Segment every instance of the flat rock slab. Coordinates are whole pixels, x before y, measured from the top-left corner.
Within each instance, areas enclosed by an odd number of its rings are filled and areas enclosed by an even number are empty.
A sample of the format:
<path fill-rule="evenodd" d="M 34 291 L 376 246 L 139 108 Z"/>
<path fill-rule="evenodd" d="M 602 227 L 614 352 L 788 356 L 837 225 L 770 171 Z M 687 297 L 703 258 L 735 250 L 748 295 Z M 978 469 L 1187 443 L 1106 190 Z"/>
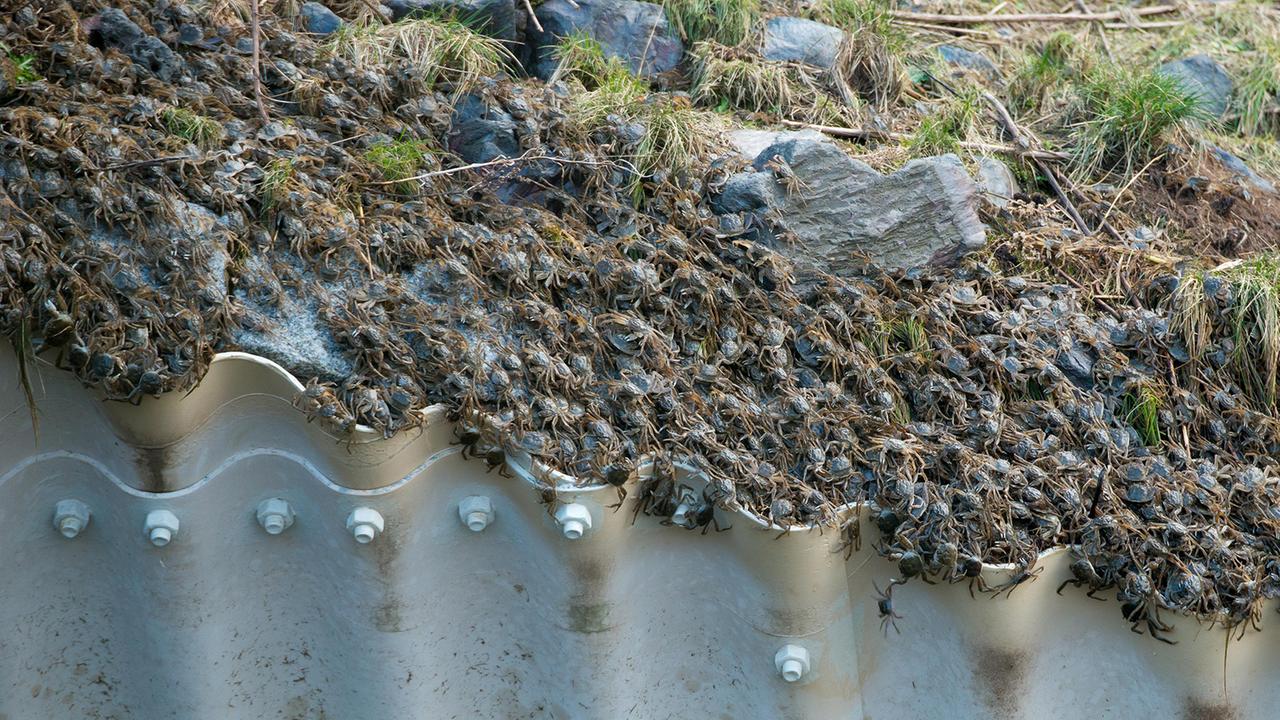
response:
<path fill-rule="evenodd" d="M 312 285 L 323 290 L 306 294 L 281 281 L 272 265 L 261 256 L 254 254 L 243 263 L 234 295 L 239 305 L 239 320 L 232 332 L 232 340 L 239 349 L 265 357 L 278 363 L 303 379 L 316 377 L 330 381 L 340 381 L 355 370 L 344 349 L 321 319 L 322 313 L 339 305 L 329 293 L 332 288 L 319 284 Z M 295 257 L 286 257 L 285 262 L 301 269 Z M 315 277 L 308 274 L 306 279 L 314 281 Z"/>
<path fill-rule="evenodd" d="M 393 20 L 397 21 L 404 18 L 432 14 L 454 15 L 485 34 L 503 40 L 514 41 L 518 39 L 519 23 L 516 9 L 515 0 L 384 0 L 383 4 L 391 11 Z"/>
<path fill-rule="evenodd" d="M 1220 64 L 1207 55 L 1196 55 L 1162 64 L 1157 70 L 1160 74 L 1174 78 L 1187 91 L 1199 99 L 1204 109 L 1214 117 L 1220 117 L 1226 113 L 1233 91 L 1233 84 L 1230 77 Z"/>
<path fill-rule="evenodd" d="M 1235 174 L 1237 178 L 1247 183 L 1255 189 L 1271 193 L 1276 193 L 1276 187 L 1271 181 L 1255 172 L 1252 168 L 1239 157 L 1220 147 L 1214 145 L 1211 150 L 1222 165 Z"/>
<path fill-rule="evenodd" d="M 637 75 L 647 77 L 670 71 L 678 65 L 683 55 L 683 45 L 670 27 L 663 6 L 652 3 L 629 0 L 577 0 L 576 4 L 566 0 L 548 0 L 537 7 L 535 13 L 544 28 L 540 34 L 533 26 L 528 28 L 533 54 L 533 71 L 539 78 L 549 79 L 558 65 L 553 48 L 561 39 L 579 30 L 586 32 L 599 43 L 607 55 L 625 60 L 631 71 Z"/>
<path fill-rule="evenodd" d="M 795 243 L 779 245 L 778 250 L 803 264 L 835 274 L 846 274 L 856 268 L 855 253 L 864 253 L 880 266 L 906 269 L 932 265 L 948 265 L 985 244 L 985 228 L 976 214 L 977 190 L 957 156 L 951 155 L 915 160 L 891 175 L 883 175 L 829 142 L 792 138 L 770 145 L 757 156 L 753 171 L 733 176 L 712 204 L 719 213 L 769 211 L 798 239 Z M 796 178 L 791 184 L 780 181 L 769 164 L 785 163 Z"/>
<path fill-rule="evenodd" d="M 1003 161 L 990 157 L 983 157 L 978 162 L 978 170 L 977 187 L 983 199 L 997 207 L 1006 207 L 1019 190 L 1019 185 L 1011 170 Z"/>
<path fill-rule="evenodd" d="M 938 55 L 950 66 L 973 71 L 994 82 L 1002 81 L 1002 74 L 997 66 L 986 55 L 953 45 L 942 45 L 937 48 Z"/>
<path fill-rule="evenodd" d="M 815 130 L 780 131 L 776 130 L 748 129 L 744 128 L 730 131 L 726 134 L 730 143 L 739 154 L 748 160 L 753 161 L 759 156 L 761 152 L 770 146 L 787 140 L 800 139 L 821 142 L 829 141 L 827 137 L 820 132 Z"/>
<path fill-rule="evenodd" d="M 835 67 L 845 32 L 838 28 L 814 21 L 795 17 L 773 17 L 766 22 L 762 54 L 765 59 L 776 61 L 796 61 L 817 67 L 827 69 Z"/>

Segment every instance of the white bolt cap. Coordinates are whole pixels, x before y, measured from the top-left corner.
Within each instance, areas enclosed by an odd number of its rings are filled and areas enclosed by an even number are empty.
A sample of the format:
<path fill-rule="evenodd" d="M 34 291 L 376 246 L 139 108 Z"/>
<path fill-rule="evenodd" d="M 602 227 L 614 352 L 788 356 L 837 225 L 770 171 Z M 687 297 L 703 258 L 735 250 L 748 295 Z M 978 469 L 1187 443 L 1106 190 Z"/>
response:
<path fill-rule="evenodd" d="M 169 544 L 179 529 L 179 520 L 170 510 L 153 510 L 146 516 L 144 531 L 152 544 L 157 547 L 163 547 Z"/>
<path fill-rule="evenodd" d="M 787 683 L 795 683 L 810 671 L 810 657 L 808 651 L 802 646 L 788 644 L 781 648 L 775 656 L 775 667 Z"/>
<path fill-rule="evenodd" d="M 368 507 L 360 507 L 353 510 L 346 520 L 346 526 L 358 543 L 363 544 L 369 544 L 380 533 L 384 530 L 384 518 L 378 511 Z"/>
<path fill-rule="evenodd" d="M 259 503 L 256 510 L 256 518 L 261 527 L 270 535 L 279 535 L 293 524 L 295 515 L 292 508 L 288 502 L 281 498 L 270 498 Z"/>
<path fill-rule="evenodd" d="M 567 503 L 558 507 L 555 513 L 555 518 L 561 526 L 564 536 L 571 540 L 579 539 L 592 528 L 592 518 L 589 510 L 586 506 L 579 503 Z"/>
<path fill-rule="evenodd" d="M 484 531 L 494 518 L 494 512 L 490 498 L 486 496 L 468 496 L 459 503 L 458 510 L 460 519 L 473 532 Z"/>
<path fill-rule="evenodd" d="M 91 514 L 87 505 L 79 500 L 71 499 L 66 499 L 58 502 L 55 506 L 55 512 L 53 522 L 54 526 L 65 538 L 70 539 L 74 538 L 88 526 Z"/>

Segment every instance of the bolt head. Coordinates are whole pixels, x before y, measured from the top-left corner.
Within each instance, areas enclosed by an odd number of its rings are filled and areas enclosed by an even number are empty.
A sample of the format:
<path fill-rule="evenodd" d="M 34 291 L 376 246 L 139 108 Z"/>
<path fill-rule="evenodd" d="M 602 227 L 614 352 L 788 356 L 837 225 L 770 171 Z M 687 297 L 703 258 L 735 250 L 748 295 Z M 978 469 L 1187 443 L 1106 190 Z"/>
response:
<path fill-rule="evenodd" d="M 256 510 L 256 518 L 261 527 L 270 535 L 279 535 L 293 525 L 295 516 L 292 508 L 288 502 L 280 498 L 270 498 L 259 503 Z"/>
<path fill-rule="evenodd" d="M 60 534 L 67 539 L 72 539 L 82 532 L 89 523 L 91 514 L 87 505 L 79 500 L 71 499 L 61 500 L 56 504 L 53 524 Z"/>
<path fill-rule="evenodd" d="M 490 498 L 486 496 L 468 496 L 459 503 L 458 510 L 460 519 L 473 532 L 483 531 L 494 520 L 494 511 Z"/>
<path fill-rule="evenodd" d="M 805 647 L 789 644 L 781 648 L 775 656 L 775 667 L 785 681 L 791 683 L 800 681 L 810 670 L 810 655 Z"/>
<path fill-rule="evenodd" d="M 152 510 L 146 517 L 144 531 L 152 544 L 157 547 L 163 547 L 170 543 L 179 529 L 179 519 L 169 510 Z"/>
<path fill-rule="evenodd" d="M 150 542 L 157 547 L 165 547 L 172 539 L 172 532 L 166 528 L 157 527 L 152 529 L 149 536 Z"/>
<path fill-rule="evenodd" d="M 383 516 L 376 510 L 366 507 L 361 507 L 353 510 L 347 519 L 346 526 L 358 543 L 366 544 L 372 541 L 385 528 Z"/>
<path fill-rule="evenodd" d="M 571 540 L 579 539 L 592 528 L 592 518 L 589 508 L 579 503 L 567 503 L 556 509 L 555 516 L 556 520 L 560 523 L 564 536 Z"/>

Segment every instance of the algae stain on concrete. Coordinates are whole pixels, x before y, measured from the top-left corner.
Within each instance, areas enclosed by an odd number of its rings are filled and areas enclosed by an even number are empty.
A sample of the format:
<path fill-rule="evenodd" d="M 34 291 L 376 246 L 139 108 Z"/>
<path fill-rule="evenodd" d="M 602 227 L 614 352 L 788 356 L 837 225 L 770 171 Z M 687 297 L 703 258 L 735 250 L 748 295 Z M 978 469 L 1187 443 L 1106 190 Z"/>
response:
<path fill-rule="evenodd" d="M 1026 678 L 1026 656 L 1024 652 L 995 647 L 984 647 L 978 651 L 974 674 L 993 718 L 1012 718 L 1017 716 Z"/>
<path fill-rule="evenodd" d="M 614 626 L 607 622 L 612 608 L 611 603 L 601 602 L 599 603 L 577 603 L 569 605 L 568 614 L 569 628 L 576 633 L 591 634 L 608 631 Z"/>

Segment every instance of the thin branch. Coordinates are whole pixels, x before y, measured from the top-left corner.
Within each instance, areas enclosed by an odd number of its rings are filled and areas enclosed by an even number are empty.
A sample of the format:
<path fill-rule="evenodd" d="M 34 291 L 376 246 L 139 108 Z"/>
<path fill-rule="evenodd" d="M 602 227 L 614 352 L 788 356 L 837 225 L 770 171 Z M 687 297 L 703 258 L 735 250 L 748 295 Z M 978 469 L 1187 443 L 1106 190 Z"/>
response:
<path fill-rule="evenodd" d="M 1060 204 L 1084 235 L 1092 235 L 1093 233 L 1061 185 L 1055 169 L 1051 167 L 1042 159 L 1032 158 L 1031 161 L 1044 176 L 1052 188 Z M 999 122 L 1009 134 L 1017 146 L 1031 150 L 1031 142 L 1020 130 L 1005 106 L 1001 101 L 989 92 L 984 92 L 981 97 L 992 107 Z"/>
<path fill-rule="evenodd" d="M 1114 11 L 1091 13 L 1031 13 L 1000 15 L 973 15 L 918 13 L 906 11 L 893 11 L 892 16 L 897 19 L 946 24 L 974 24 L 1036 22 L 1085 22 L 1105 20 L 1124 20 L 1132 16 L 1144 16 L 1170 13 L 1179 10 L 1174 4 Z"/>
<path fill-rule="evenodd" d="M 894 19 L 893 22 L 898 25 L 941 34 L 954 35 L 969 35 L 989 38 L 994 36 L 990 31 L 942 24 L 935 24 L 899 19 Z"/>
<path fill-rule="evenodd" d="M 250 0 L 251 14 L 252 46 L 252 73 L 256 103 L 264 125 L 271 123 L 267 108 L 261 81 L 260 58 L 261 33 L 259 4 L 259 0 Z"/>
<path fill-rule="evenodd" d="M 434 171 L 395 180 L 371 181 L 367 185 L 390 185 L 452 175 L 487 167 L 501 167 L 527 161 L 540 160 L 549 160 L 560 164 L 573 165 L 585 165 L 596 166 L 608 164 L 607 162 L 564 158 L 542 154 L 536 155 L 526 155 L 512 157 L 504 157 L 489 161 L 473 163 L 457 167 Z"/>
<path fill-rule="evenodd" d="M 885 140 L 904 141 L 912 138 L 910 134 L 875 130 L 847 128 L 806 123 L 783 119 L 781 123 L 788 126 L 810 129 L 835 137 L 862 140 Z M 1000 152 L 1035 159 L 1054 161 L 1068 160 L 1068 156 L 1057 152 L 975 141 L 958 141 L 958 145 L 962 147 L 989 152 Z"/>
<path fill-rule="evenodd" d="M 1114 62 L 1115 58 L 1106 33 L 1106 24 L 1101 22 L 1093 26 L 1098 29 L 1098 33 L 1105 53 L 1110 61 Z M 1091 13 L 1092 9 L 1086 4 L 1085 0 L 1075 0 L 1075 4 L 1078 10 L 1085 13 Z"/>
<path fill-rule="evenodd" d="M 536 29 L 540 33 L 544 33 L 545 31 L 535 13 L 531 0 L 523 0 L 523 4 L 527 14 Z"/>
<path fill-rule="evenodd" d="M 174 155 L 142 160 L 120 162 L 98 167 L 92 167 L 86 168 L 91 171 L 99 172 L 155 165 L 184 160 L 195 160 L 191 156 L 185 155 Z"/>
<path fill-rule="evenodd" d="M 1121 22 L 1111 23 L 1104 23 L 1104 27 L 1109 29 L 1124 30 L 1168 29 L 1166 28 L 1181 27 L 1187 23 L 1183 20 L 1175 21 L 1162 21 L 1125 23 Z"/>

